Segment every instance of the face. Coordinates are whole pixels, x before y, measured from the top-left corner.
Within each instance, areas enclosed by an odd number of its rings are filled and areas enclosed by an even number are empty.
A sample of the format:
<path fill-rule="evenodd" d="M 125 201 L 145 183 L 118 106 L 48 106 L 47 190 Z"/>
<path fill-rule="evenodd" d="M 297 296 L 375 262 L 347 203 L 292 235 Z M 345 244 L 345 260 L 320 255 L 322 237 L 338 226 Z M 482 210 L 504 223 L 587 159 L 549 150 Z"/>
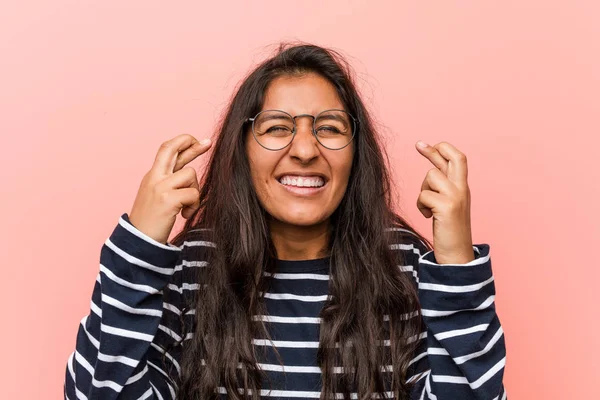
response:
<path fill-rule="evenodd" d="M 312 132 L 312 117 L 298 117 L 296 121 L 297 132 L 291 144 L 283 149 L 275 151 L 268 150 L 259 145 L 254 138 L 250 126 L 246 134 L 246 149 L 250 164 L 252 181 L 260 202 L 267 212 L 276 220 L 284 224 L 299 226 L 310 226 L 325 223 L 341 202 L 347 187 L 352 164 L 354 140 L 345 148 L 338 150 L 331 150 L 324 147 L 317 141 Z M 326 79 L 316 74 L 312 73 L 300 76 L 282 76 L 273 80 L 266 91 L 264 104 L 261 110 L 282 110 L 292 115 L 307 114 L 316 115 L 322 111 L 330 109 L 345 109 L 335 89 Z"/>

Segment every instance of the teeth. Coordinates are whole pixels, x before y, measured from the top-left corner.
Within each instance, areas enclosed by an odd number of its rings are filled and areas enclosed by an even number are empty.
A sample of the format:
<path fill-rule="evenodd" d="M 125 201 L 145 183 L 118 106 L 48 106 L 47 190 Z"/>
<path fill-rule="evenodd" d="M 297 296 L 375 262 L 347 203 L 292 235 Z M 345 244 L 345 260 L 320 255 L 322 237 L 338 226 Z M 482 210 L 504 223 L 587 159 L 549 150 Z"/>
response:
<path fill-rule="evenodd" d="M 285 185 L 300 187 L 320 187 L 324 185 L 324 180 L 320 177 L 299 177 L 285 176 L 280 178 L 280 182 Z"/>

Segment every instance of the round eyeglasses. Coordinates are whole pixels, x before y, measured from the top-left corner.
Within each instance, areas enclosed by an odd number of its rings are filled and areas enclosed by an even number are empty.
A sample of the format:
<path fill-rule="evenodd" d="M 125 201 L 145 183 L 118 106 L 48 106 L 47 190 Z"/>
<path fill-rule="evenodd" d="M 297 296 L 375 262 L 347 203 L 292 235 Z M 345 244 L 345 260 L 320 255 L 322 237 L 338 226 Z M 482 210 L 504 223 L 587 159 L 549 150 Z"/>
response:
<path fill-rule="evenodd" d="M 304 114 L 293 116 L 282 110 L 264 110 L 260 112 L 253 118 L 248 118 L 245 122 L 252 122 L 252 132 L 255 139 L 263 148 L 274 151 L 282 149 L 290 145 L 297 131 L 296 118 L 301 117 L 309 117 L 313 119 L 313 134 L 317 140 L 323 147 L 333 150 L 339 150 L 350 144 L 356 132 L 357 120 L 346 111 L 337 109 L 329 109 L 321 112 L 315 116 L 308 114 Z"/>

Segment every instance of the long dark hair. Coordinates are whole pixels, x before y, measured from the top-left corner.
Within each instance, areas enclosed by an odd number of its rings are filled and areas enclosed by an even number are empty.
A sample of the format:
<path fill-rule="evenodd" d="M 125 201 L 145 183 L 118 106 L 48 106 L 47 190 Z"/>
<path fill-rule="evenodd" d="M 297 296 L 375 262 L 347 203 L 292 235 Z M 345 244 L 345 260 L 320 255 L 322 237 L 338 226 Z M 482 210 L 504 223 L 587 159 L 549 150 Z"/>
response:
<path fill-rule="evenodd" d="M 193 339 L 182 342 L 181 357 L 181 373 L 178 379 L 178 396 L 183 399 L 209 399 L 218 397 L 217 387 L 226 387 L 228 398 L 259 398 L 264 375 L 258 366 L 251 339 L 268 335 L 264 322 L 253 320 L 252 316 L 266 313 L 260 295 L 266 288 L 263 272 L 273 272 L 276 251 L 270 237 L 267 214 L 260 204 L 252 184 L 249 164 L 245 149 L 246 127 L 244 121 L 261 110 L 267 86 L 277 76 L 317 73 L 332 83 L 346 109 L 358 119 L 353 165 L 345 196 L 331 218 L 329 299 L 321 311 L 320 339 L 317 360 L 322 372 L 322 399 L 331 398 L 331 394 L 357 392 L 359 399 L 370 398 L 372 394 L 393 390 L 398 398 L 405 398 L 411 389 L 405 378 L 417 345 L 415 338 L 422 330 L 416 288 L 412 279 L 399 271 L 397 253 L 390 249 L 389 227 L 401 227 L 412 232 L 431 248 L 430 243 L 393 210 L 389 171 L 373 122 L 357 91 L 350 66 L 338 52 L 309 44 L 282 44 L 273 56 L 260 64 L 244 79 L 234 95 L 220 124 L 209 165 L 201 179 L 200 201 L 201 207 L 172 242 L 178 246 L 189 237 L 189 232 L 201 228 L 216 245 L 209 255 L 197 253 L 190 256 L 209 260 L 208 268 L 202 268 L 197 278 L 200 287 L 194 298 L 195 322 Z M 380 345 L 385 337 L 390 339 L 390 346 Z M 392 371 L 384 371 L 380 367 L 393 365 Z M 335 367 L 342 367 L 341 372 L 334 372 Z M 238 388 L 246 390 L 244 396 Z"/>

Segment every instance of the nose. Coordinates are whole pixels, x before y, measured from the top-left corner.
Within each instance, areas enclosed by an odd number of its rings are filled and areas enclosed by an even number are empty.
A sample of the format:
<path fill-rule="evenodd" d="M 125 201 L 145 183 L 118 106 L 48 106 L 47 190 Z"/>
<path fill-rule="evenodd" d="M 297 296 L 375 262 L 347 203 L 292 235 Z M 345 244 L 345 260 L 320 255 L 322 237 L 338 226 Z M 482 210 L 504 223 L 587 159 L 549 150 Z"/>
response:
<path fill-rule="evenodd" d="M 312 120 L 308 118 L 301 120 L 299 118 L 296 122 L 296 132 L 292 142 L 290 145 L 289 155 L 304 164 L 308 164 L 320 154 L 319 144 L 312 132 L 313 128 Z"/>

